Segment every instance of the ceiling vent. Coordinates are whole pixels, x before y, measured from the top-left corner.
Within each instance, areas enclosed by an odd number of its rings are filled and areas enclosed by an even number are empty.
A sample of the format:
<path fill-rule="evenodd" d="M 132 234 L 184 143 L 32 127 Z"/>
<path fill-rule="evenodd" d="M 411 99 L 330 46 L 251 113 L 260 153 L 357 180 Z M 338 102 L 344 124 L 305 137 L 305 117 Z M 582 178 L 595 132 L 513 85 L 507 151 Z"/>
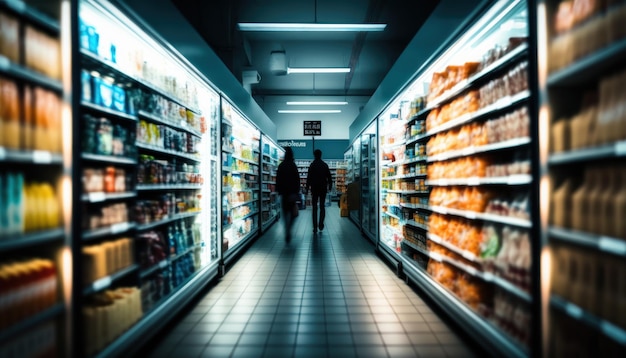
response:
<path fill-rule="evenodd" d="M 272 51 L 270 55 L 269 68 L 272 74 L 281 76 L 283 75 L 287 75 L 288 71 L 285 51 Z"/>

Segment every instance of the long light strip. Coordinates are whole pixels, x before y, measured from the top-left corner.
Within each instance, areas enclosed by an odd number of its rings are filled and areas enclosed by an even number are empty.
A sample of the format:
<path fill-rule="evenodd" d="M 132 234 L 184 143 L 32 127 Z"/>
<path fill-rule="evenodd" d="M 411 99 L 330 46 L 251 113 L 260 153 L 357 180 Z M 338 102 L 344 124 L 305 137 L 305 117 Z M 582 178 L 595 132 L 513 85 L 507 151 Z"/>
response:
<path fill-rule="evenodd" d="M 338 110 L 335 109 L 331 110 L 278 110 L 278 113 L 282 113 L 301 114 L 320 114 L 337 113 L 341 113 L 341 110 Z"/>
<path fill-rule="evenodd" d="M 349 103 L 346 101 L 308 101 L 310 102 L 302 101 L 287 101 L 286 104 L 289 105 L 346 105 Z"/>
<path fill-rule="evenodd" d="M 387 25 L 385 24 L 332 24 L 310 23 L 238 23 L 238 27 L 240 31 L 254 31 L 277 32 L 345 32 L 368 31 L 384 31 Z"/>
<path fill-rule="evenodd" d="M 317 68 L 294 68 L 288 67 L 287 72 L 288 74 L 297 73 L 346 73 L 350 72 L 350 68 L 348 67 L 339 67 Z"/>

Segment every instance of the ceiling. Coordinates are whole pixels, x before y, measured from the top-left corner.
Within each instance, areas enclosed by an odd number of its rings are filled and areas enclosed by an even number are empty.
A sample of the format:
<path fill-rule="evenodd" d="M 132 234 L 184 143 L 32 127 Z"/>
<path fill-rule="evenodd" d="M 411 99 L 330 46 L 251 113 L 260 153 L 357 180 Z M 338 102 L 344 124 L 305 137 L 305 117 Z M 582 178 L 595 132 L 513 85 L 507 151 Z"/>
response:
<path fill-rule="evenodd" d="M 277 109 L 288 109 L 285 101 L 348 101 L 348 105 L 315 107 L 315 109 L 341 109 L 341 114 L 307 114 L 305 119 L 330 118 L 350 124 L 357 116 L 402 52 L 438 3 L 438 0 L 300 0 L 216 0 L 208 1 L 186 0 L 171 0 L 175 5 L 241 83 L 243 71 L 257 71 L 261 80 L 250 87 L 251 94 L 270 119 L 276 122 L 291 117 L 301 119 L 303 114 L 279 114 Z M 312 33 L 292 32 L 240 32 L 237 27 L 237 22 L 372 23 L 386 23 L 388 27 L 382 32 L 316 32 Z M 271 51 L 285 51 L 288 67 L 350 67 L 350 73 L 330 74 L 302 74 L 274 75 L 269 68 Z M 297 110 L 314 107 L 298 106 Z"/>

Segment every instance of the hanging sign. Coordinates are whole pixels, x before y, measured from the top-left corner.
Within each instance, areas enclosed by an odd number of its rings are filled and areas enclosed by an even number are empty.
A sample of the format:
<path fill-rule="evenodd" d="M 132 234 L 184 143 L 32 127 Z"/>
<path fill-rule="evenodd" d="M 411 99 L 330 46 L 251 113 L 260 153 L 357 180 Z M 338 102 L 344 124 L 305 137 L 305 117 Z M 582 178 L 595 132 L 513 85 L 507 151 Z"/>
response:
<path fill-rule="evenodd" d="M 304 136 L 321 136 L 321 121 L 305 121 L 303 122 L 304 132 Z"/>

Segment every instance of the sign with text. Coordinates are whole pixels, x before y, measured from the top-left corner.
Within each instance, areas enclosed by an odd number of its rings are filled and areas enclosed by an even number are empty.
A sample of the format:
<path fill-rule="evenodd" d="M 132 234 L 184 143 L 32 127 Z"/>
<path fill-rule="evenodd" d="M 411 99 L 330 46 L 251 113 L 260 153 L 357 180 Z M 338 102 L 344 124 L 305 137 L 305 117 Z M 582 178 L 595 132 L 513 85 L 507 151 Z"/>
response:
<path fill-rule="evenodd" d="M 321 136 L 321 121 L 304 121 L 304 135 L 307 136 Z"/>

